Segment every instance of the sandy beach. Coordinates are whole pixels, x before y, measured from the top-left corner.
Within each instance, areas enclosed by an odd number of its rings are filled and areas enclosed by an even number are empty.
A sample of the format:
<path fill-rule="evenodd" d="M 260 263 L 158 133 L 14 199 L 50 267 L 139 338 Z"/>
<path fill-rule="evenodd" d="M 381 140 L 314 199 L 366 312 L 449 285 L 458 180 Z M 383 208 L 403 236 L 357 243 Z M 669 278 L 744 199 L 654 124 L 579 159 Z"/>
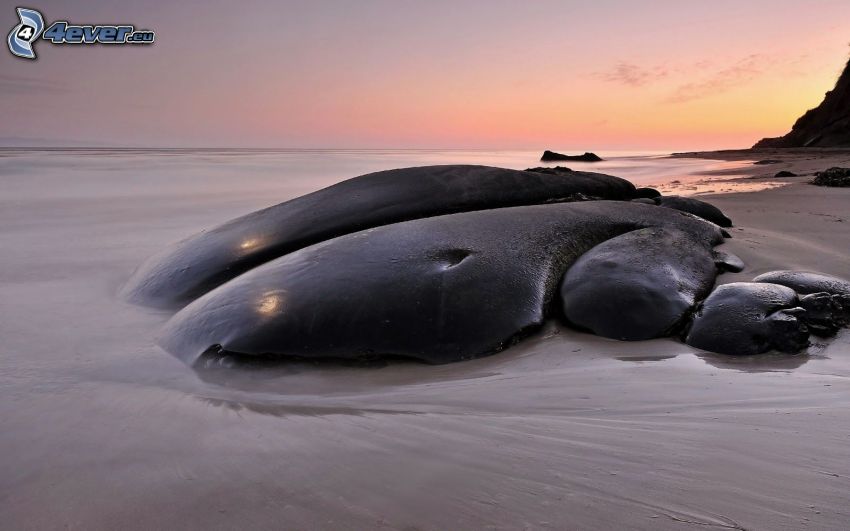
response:
<path fill-rule="evenodd" d="M 0 119 L 0 531 L 115 530 L 290 531 L 850 531 L 850 2 L 843 0 L 723 2 L 481 2 L 201 2 L 70 2 L 1 8 Z"/>
<path fill-rule="evenodd" d="M 671 338 L 625 344 L 551 325 L 514 348 L 486 359 L 440 366 L 401 362 L 362 367 L 293 364 L 271 370 L 223 369 L 195 372 L 154 346 L 155 335 L 170 314 L 128 305 L 115 294 L 138 263 L 167 243 L 240 214 L 327 184 L 316 178 L 306 184 L 277 177 L 255 159 L 219 158 L 187 173 L 185 156 L 137 154 L 38 156 L 35 170 L 29 154 L 7 153 L 0 159 L 7 188 L 0 202 L 0 243 L 5 257 L 0 276 L 0 420 L 0 512 L 5 526 L 17 529 L 145 529 L 182 527 L 213 529 L 661 529 L 846 529 L 850 514 L 850 329 L 830 341 L 817 341 L 806 354 L 735 358 L 701 352 Z M 815 188 L 804 175 L 783 186 L 755 192 L 702 196 L 734 219 L 733 238 L 723 244 L 748 264 L 742 273 L 720 275 L 719 282 L 746 280 L 774 268 L 810 269 L 850 277 L 850 189 Z M 850 153 L 792 152 L 779 165 L 737 165 L 737 178 L 769 178 L 782 168 L 802 174 L 850 161 Z M 699 155 L 750 162 L 754 153 Z M 722 168 L 692 178 L 723 179 Z M 353 176 L 333 167 L 338 178 Z"/>

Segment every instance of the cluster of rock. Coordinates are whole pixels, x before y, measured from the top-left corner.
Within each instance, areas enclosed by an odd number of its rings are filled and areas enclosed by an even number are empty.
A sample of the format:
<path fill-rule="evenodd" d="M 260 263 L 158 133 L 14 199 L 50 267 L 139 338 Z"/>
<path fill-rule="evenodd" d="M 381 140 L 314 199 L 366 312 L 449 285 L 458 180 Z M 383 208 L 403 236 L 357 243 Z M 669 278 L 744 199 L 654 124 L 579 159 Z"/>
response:
<path fill-rule="evenodd" d="M 815 174 L 815 178 L 810 183 L 820 186 L 835 187 L 850 187 L 850 168 L 833 167 Z"/>
<path fill-rule="evenodd" d="M 728 284 L 712 292 L 718 273 L 744 269 L 741 259 L 714 248 L 724 241 L 732 221 L 713 205 L 691 198 L 664 195 L 614 176 L 552 167 L 525 171 L 479 166 L 433 166 L 385 171 L 361 176 L 228 222 L 175 244 L 141 265 L 122 293 L 133 301 L 164 307 L 183 307 L 164 326 L 159 345 L 190 365 L 224 359 L 332 358 L 361 360 L 396 355 L 439 364 L 500 352 L 542 325 L 548 317 L 560 317 L 569 325 L 612 339 L 635 340 L 678 336 L 697 348 L 736 356 L 772 350 L 796 352 L 808 346 L 809 333 L 827 335 L 846 323 L 850 306 L 850 281 L 789 271 L 757 282 Z"/>

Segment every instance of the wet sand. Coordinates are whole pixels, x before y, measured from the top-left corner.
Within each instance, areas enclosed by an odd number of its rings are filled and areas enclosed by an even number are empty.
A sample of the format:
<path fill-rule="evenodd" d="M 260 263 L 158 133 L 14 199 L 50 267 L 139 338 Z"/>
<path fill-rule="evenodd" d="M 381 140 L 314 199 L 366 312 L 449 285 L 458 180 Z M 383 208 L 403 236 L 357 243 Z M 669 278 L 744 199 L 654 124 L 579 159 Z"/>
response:
<path fill-rule="evenodd" d="M 703 353 L 671 339 L 624 344 L 550 325 L 534 337 L 500 355 L 446 366 L 397 363 L 360 368 L 303 364 L 254 371 L 214 370 L 195 373 L 154 346 L 153 339 L 168 314 L 127 305 L 114 294 L 136 265 L 167 242 L 283 198 L 275 181 L 208 179 L 205 190 L 169 184 L 167 171 L 156 180 L 113 183 L 107 171 L 80 182 L 18 170 L 3 176 L 7 189 L 0 201 L 0 338 L 0 512 L 5 529 L 207 528 L 212 529 L 847 529 L 850 513 L 850 329 L 798 356 L 770 354 L 741 359 Z M 819 188 L 798 182 L 782 188 L 709 197 L 737 223 L 726 246 L 748 263 L 743 273 L 721 275 L 720 281 L 746 280 L 769 269 L 794 267 L 850 276 L 850 189 Z M 752 171 L 770 175 L 786 167 L 771 164 Z M 804 162 L 820 169 L 834 165 L 821 159 Z"/>
<path fill-rule="evenodd" d="M 699 193 L 704 193 L 707 186 L 711 185 L 716 188 L 715 192 L 757 190 L 759 185 L 767 189 L 794 183 L 809 183 L 816 172 L 836 166 L 843 167 L 850 167 L 850 148 L 787 148 L 781 149 L 767 148 L 761 149 L 727 150 L 703 152 L 679 153 L 673 154 L 670 158 L 676 160 L 702 160 L 721 161 L 731 165 L 727 168 L 711 168 L 693 173 L 706 177 L 696 182 L 700 187 Z M 797 177 L 775 177 L 781 171 L 791 171 Z M 748 182 L 752 188 L 745 190 L 741 190 Z"/>

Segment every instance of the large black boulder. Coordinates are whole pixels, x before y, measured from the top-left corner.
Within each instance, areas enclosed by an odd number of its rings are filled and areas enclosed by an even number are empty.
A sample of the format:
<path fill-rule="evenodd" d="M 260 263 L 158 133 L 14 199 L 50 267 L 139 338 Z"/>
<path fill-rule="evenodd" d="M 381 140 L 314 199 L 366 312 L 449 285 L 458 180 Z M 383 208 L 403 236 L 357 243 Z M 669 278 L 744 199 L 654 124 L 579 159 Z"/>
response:
<path fill-rule="evenodd" d="M 635 187 L 624 179 L 604 174 L 576 171 L 547 173 L 468 165 L 447 165 L 398 169 L 363 175 L 230 221 L 174 244 L 141 265 L 125 285 L 122 295 L 131 301 L 157 307 L 178 307 L 231 279 L 270 260 L 318 242 L 369 228 L 415 219 L 453 213 L 524 205 L 583 200 L 587 198 L 629 200 L 636 196 Z"/>
<path fill-rule="evenodd" d="M 672 335 L 696 302 L 707 296 L 717 276 L 715 257 L 710 246 L 681 231 L 670 228 L 652 227 L 629 232 L 601 243 L 580 257 L 567 271 L 560 288 L 564 315 L 570 323 L 604 337 L 623 340 L 641 340 Z"/>
<path fill-rule="evenodd" d="M 402 356 L 438 364 L 496 353 L 540 325 L 557 306 L 559 284 L 566 270 L 583 254 L 609 239 L 644 228 L 675 231 L 678 248 L 664 253 L 682 254 L 683 262 L 666 261 L 666 270 L 652 269 L 652 273 L 674 280 L 695 277 L 694 286 L 679 288 L 665 284 L 664 289 L 693 292 L 684 302 L 711 286 L 716 269 L 709 264 L 701 274 L 690 273 L 691 264 L 724 240 L 717 226 L 673 210 L 628 202 L 592 201 L 493 209 L 440 216 L 381 226 L 321 242 L 273 260 L 204 295 L 181 310 L 167 324 L 159 344 L 190 365 L 210 349 L 245 356 L 361 359 L 379 356 Z M 648 323 L 668 321 L 666 309 L 646 305 L 633 308 L 622 306 L 601 318 L 616 321 L 636 311 L 664 313 L 656 320 L 645 314 Z M 653 251 L 628 246 L 610 251 L 609 260 L 627 263 Z M 617 294 L 600 289 L 597 299 Z M 625 268 L 612 274 L 631 272 L 639 277 L 637 270 Z M 623 283 L 644 282 L 631 275 Z M 664 331 L 665 326 L 651 330 L 653 336 Z"/>
<path fill-rule="evenodd" d="M 774 350 L 790 353 L 795 353 L 807 347 L 809 335 L 808 327 L 797 317 L 805 312 L 794 289 L 775 284 L 738 282 L 719 286 L 707 298 L 695 312 L 691 326 L 685 339 L 689 345 L 713 352 L 732 355 L 752 355 Z"/>

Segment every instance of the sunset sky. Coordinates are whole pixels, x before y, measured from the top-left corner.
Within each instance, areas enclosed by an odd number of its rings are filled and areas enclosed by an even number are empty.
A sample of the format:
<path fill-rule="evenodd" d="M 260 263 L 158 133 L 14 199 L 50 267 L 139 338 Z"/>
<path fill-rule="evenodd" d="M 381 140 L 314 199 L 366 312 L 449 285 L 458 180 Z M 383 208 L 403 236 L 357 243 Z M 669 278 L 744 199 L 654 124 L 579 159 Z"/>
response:
<path fill-rule="evenodd" d="M 38 41 L 36 62 L 16 58 L 5 50 L 0 55 L 0 145 L 28 144 L 178 147 L 260 147 L 581 149 L 701 149 L 747 147 L 763 136 L 783 135 L 802 112 L 818 104 L 833 84 L 850 53 L 850 2 L 846 0 L 801 1 L 533 1 L 310 1 L 176 2 L 172 0 L 106 3 L 32 0 L 25 5 L 40 10 L 48 23 L 64 19 L 77 24 L 131 24 L 157 32 L 153 46 L 58 46 Z M 13 3 L 0 9 L 3 38 L 18 23 Z"/>

